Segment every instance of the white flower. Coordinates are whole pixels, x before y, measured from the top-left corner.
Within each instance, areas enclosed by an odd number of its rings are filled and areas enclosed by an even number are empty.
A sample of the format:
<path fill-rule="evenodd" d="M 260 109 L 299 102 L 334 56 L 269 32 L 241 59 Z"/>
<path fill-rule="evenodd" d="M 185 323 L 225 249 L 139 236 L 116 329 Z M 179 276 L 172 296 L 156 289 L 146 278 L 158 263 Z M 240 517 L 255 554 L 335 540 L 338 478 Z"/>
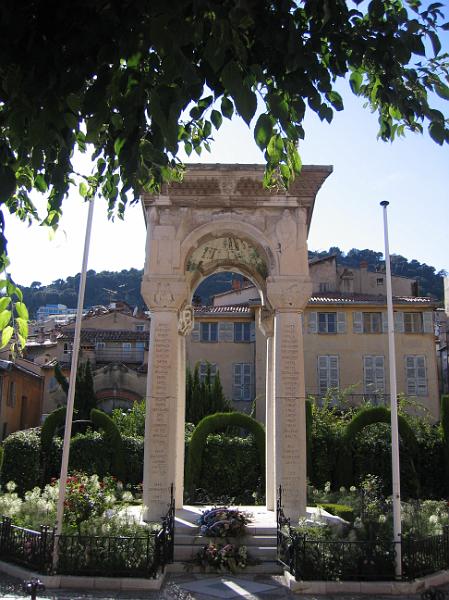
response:
<path fill-rule="evenodd" d="M 339 490 L 341 494 L 342 493 L 346 493 L 346 488 L 343 486 L 341 486 Z"/>
<path fill-rule="evenodd" d="M 9 481 L 8 483 L 7 481 L 6 488 L 9 493 L 15 492 L 14 491 L 17 487 L 17 486 L 13 481 Z"/>
<path fill-rule="evenodd" d="M 357 490 L 356 486 L 352 485 L 349 489 L 351 493 L 355 493 Z"/>

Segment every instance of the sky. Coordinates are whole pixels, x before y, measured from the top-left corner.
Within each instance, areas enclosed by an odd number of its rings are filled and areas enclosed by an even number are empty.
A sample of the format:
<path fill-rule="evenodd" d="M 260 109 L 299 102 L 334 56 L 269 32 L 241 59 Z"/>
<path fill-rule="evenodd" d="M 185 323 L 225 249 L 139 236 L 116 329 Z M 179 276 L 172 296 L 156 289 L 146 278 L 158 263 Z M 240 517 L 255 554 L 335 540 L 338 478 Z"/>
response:
<path fill-rule="evenodd" d="M 449 269 L 449 145 L 439 146 L 425 135 L 408 133 L 405 138 L 388 143 L 377 140 L 377 116 L 362 106 L 362 101 L 349 92 L 344 94 L 345 110 L 335 114 L 332 124 L 322 123 L 312 114 L 305 118 L 306 137 L 299 148 L 303 164 L 332 165 L 333 171 L 317 195 L 308 242 L 309 250 L 325 250 L 336 245 L 345 252 L 354 248 L 384 252 L 383 219 L 380 201 L 389 201 L 388 214 L 390 252 L 434 266 L 437 271 Z M 63 204 L 64 213 L 59 230 L 51 237 L 47 229 L 34 224 L 29 228 L 12 217 L 6 218 L 6 233 L 11 264 L 8 270 L 15 282 L 23 286 L 36 281 L 44 284 L 79 273 L 81 269 L 87 213 L 87 208 L 75 187 Z M 105 200 L 97 199 L 95 205 L 88 268 L 97 271 L 118 271 L 131 268 L 143 269 L 145 250 L 145 229 L 143 213 L 140 204 L 127 208 L 124 221 L 107 221 Z M 252 131 L 237 117 L 231 122 L 225 119 L 222 128 L 215 135 L 211 153 L 204 152 L 200 157 L 189 157 L 188 162 L 239 163 L 264 163 L 263 156 L 255 144 Z M 42 210 L 46 198 L 40 197 L 36 200 Z M 76 168 L 87 168 L 87 163 L 82 161 Z"/>

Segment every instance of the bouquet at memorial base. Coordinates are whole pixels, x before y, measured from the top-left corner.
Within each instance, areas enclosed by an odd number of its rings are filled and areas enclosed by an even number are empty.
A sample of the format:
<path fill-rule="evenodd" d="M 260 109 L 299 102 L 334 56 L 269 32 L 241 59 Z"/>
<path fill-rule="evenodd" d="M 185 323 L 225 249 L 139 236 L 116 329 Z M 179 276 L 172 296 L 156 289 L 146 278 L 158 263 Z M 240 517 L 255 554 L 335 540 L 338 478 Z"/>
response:
<path fill-rule="evenodd" d="M 204 568 L 210 567 L 219 571 L 226 570 L 235 573 L 238 569 L 242 569 L 246 567 L 248 563 L 248 555 L 246 546 L 239 546 L 232 544 L 217 544 L 209 543 L 199 550 L 195 559 L 195 563 Z"/>
<path fill-rule="evenodd" d="M 221 507 L 205 510 L 197 522 L 200 526 L 200 534 L 209 537 L 237 537 L 245 534 L 245 526 L 251 521 L 251 515 L 243 511 L 237 509 Z"/>

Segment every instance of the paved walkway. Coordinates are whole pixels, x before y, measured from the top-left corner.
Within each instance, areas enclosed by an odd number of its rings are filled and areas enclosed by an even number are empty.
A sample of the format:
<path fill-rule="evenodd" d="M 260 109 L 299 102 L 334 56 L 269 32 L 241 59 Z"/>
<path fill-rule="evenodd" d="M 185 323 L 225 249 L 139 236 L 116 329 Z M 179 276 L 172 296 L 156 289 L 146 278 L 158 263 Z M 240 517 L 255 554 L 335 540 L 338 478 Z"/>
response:
<path fill-rule="evenodd" d="M 283 600 L 287 599 L 320 600 L 387 600 L 404 600 L 408 599 L 420 600 L 420 595 L 397 596 L 360 596 L 343 594 L 334 596 L 298 595 L 291 592 L 282 584 L 281 577 L 272 577 L 260 575 L 248 576 L 240 575 L 235 577 L 222 575 L 169 575 L 159 592 L 131 592 L 56 590 L 49 590 L 38 594 L 38 598 L 42 600 L 85 600 L 90 598 L 101 600 L 227 600 L 237 599 L 248 600 Z M 0 598 L 7 600 L 28 597 L 22 590 L 20 581 L 0 573 Z M 444 588 L 449 596 L 449 585 Z"/>

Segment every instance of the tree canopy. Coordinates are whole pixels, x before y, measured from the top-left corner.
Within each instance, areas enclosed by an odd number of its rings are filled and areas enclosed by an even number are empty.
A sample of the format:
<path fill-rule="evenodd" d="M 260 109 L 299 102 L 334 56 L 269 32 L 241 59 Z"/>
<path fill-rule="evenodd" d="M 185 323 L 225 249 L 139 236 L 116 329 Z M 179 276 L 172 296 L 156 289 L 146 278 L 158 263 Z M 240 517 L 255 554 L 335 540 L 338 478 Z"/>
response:
<path fill-rule="evenodd" d="M 189 154 L 209 147 L 214 132 L 235 113 L 254 128 L 254 139 L 266 158 L 265 185 L 286 185 L 302 169 L 297 145 L 304 136 L 303 122 L 307 107 L 330 123 L 335 110 L 343 110 L 343 101 L 336 88 L 340 79 L 378 115 L 380 139 L 391 140 L 408 130 L 421 132 L 425 126 L 438 145 L 449 142 L 448 118 L 435 106 L 436 96 L 449 100 L 449 61 L 438 36 L 449 27 L 437 1 L 424 7 L 419 0 L 256 0 L 179 0 L 169 3 L 158 0 L 79 0 L 50 0 L 46 2 L 5 0 L 0 7 L 0 202 L 22 220 L 40 220 L 29 192 L 36 190 L 46 195 L 48 203 L 43 223 L 56 228 L 70 185 L 80 176 L 79 191 L 87 199 L 99 193 L 108 200 L 110 212 L 121 216 L 129 199 L 136 200 L 141 191 L 156 191 L 161 183 L 183 176 L 178 154 L 181 147 Z M 72 162 L 75 149 L 92 154 L 94 168 L 91 174 L 76 174 Z M 5 222 L 0 216 L 1 268 L 7 265 Z M 2 343 L 13 335 L 4 316 Z M 5 301 L 17 292 L 10 282 Z"/>

